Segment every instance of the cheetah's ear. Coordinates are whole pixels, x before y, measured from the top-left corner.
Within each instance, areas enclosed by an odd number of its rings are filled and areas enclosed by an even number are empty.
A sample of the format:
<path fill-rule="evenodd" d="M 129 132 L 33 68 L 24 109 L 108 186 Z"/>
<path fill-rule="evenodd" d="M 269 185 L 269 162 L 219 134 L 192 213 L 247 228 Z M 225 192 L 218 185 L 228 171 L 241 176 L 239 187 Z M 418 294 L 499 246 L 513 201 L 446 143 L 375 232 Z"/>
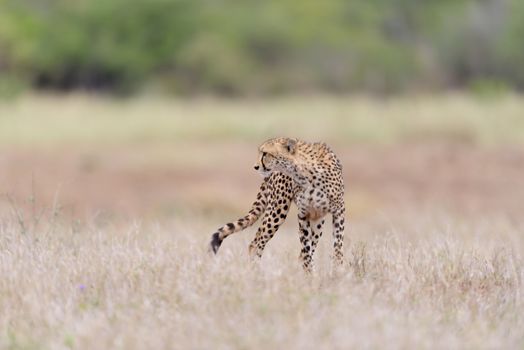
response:
<path fill-rule="evenodd" d="M 287 150 L 290 154 L 294 154 L 296 149 L 296 142 L 298 142 L 294 139 L 288 139 L 286 144 L 286 148 Z"/>

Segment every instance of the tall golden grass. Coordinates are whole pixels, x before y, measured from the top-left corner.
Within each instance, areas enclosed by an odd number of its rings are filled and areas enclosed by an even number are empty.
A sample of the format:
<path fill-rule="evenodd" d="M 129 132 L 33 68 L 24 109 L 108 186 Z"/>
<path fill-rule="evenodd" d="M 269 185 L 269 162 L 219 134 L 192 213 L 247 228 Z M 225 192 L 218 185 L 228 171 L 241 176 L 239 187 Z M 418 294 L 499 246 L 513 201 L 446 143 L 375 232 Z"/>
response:
<path fill-rule="evenodd" d="M 152 96 L 120 101 L 84 95 L 58 96 L 27 96 L 11 103 L 0 102 L 0 148 L 2 155 L 28 152 L 35 157 L 1 157 L 7 177 L 0 177 L 0 194 L 14 192 L 13 198 L 0 198 L 0 349 L 408 349 L 432 348 L 437 349 L 518 349 L 524 347 L 524 225 L 517 213 L 521 205 L 517 166 L 490 172 L 483 160 L 480 153 L 504 145 L 486 159 L 507 155 L 503 164 L 519 164 L 524 135 L 524 98 L 512 94 L 496 100 L 484 100 L 468 95 L 455 94 L 443 96 L 416 96 L 379 100 L 366 97 L 336 97 L 320 96 L 265 100 L 172 100 Z M 259 142 L 273 135 L 291 135 L 310 140 L 321 140 L 336 144 L 336 149 L 351 149 L 351 144 L 365 143 L 379 153 L 363 152 L 350 171 L 364 164 L 369 168 L 360 174 L 360 188 L 348 183 L 348 221 L 345 269 L 336 274 L 330 270 L 331 234 L 328 226 L 317 250 L 315 273 L 305 276 L 298 261 L 299 245 L 293 214 L 271 242 L 259 262 L 250 262 L 246 251 L 254 229 L 229 237 L 214 258 L 207 251 L 210 235 L 217 227 L 245 211 L 255 193 L 247 193 L 256 180 L 250 168 L 243 170 Z M 66 180 L 73 207 L 97 190 L 90 203 L 112 203 L 113 208 L 91 208 L 83 222 L 72 221 L 79 215 L 61 216 L 58 205 L 51 213 L 41 212 L 32 195 L 27 207 L 19 208 L 15 202 L 31 191 L 33 178 L 38 192 L 47 193 L 42 206 L 50 205 L 51 194 Z M 427 163 L 419 161 L 417 171 L 411 172 L 405 150 L 429 140 L 445 143 L 466 143 L 480 152 L 471 161 L 467 156 L 453 157 L 453 146 L 439 158 L 440 183 L 432 177 L 430 151 Z M 157 217 L 136 216 L 137 223 L 119 221 L 128 214 L 117 212 L 124 201 L 145 201 L 144 206 L 152 206 L 172 195 L 178 209 Z M 492 203 L 469 218 L 458 210 L 439 208 L 436 193 L 458 203 L 464 187 L 472 201 Z M 373 168 L 387 144 L 408 143 L 391 154 L 394 160 L 377 175 Z M 384 207 L 373 193 L 390 173 L 394 175 L 389 201 Z M 471 172 L 487 171 L 487 175 L 471 185 Z M 104 210 L 114 209 L 116 220 L 104 218 Z M 190 200 L 195 201 L 207 210 L 192 211 Z M 160 199 L 164 186 L 175 190 Z M 39 160 L 39 166 L 15 163 Z M 42 147 L 52 149 L 42 157 Z M 425 159 L 424 148 L 416 159 Z M 146 177 L 156 171 L 165 175 Z M 503 153 L 508 144 L 513 151 Z"/>
<path fill-rule="evenodd" d="M 466 225 L 445 219 L 436 226 L 413 215 L 406 235 L 402 226 L 395 225 L 381 229 L 362 226 L 349 229 L 346 250 L 346 265 L 340 274 L 332 274 L 329 269 L 331 238 L 327 230 L 317 255 L 315 272 L 311 277 L 304 274 L 297 260 L 299 245 L 294 229 L 286 228 L 271 242 L 261 262 L 249 262 L 246 247 L 252 233 L 240 233 L 227 239 L 217 257 L 210 257 L 206 251 L 212 224 L 201 220 L 178 220 L 158 225 L 134 223 L 123 226 L 63 225 L 46 218 L 35 226 L 29 221 L 21 231 L 21 222 L 11 217 L 1 221 L 0 232 L 0 349 L 251 349 L 288 348 L 292 349 L 405 348 L 494 348 L 515 349 L 524 347 L 524 317 L 522 243 L 522 231 L 506 222 L 490 221 L 475 225 Z M 413 241 L 413 226 L 420 235 Z"/>

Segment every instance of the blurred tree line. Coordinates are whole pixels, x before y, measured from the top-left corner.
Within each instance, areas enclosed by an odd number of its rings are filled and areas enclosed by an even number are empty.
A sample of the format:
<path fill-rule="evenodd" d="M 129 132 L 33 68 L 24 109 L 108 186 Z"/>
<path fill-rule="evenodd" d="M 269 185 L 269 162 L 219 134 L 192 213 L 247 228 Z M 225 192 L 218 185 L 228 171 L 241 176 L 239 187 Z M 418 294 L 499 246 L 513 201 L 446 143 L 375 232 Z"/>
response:
<path fill-rule="evenodd" d="M 491 85 L 515 89 L 524 89 L 524 0 L 514 0 L 204 0 L 0 0 L 0 85 L 67 90 L 77 88 L 129 93 L 145 86 L 158 86 L 178 93 L 215 92 L 225 94 L 269 94 L 289 91 L 318 90 L 335 92 L 362 91 L 386 93 L 417 89 L 439 89 Z"/>

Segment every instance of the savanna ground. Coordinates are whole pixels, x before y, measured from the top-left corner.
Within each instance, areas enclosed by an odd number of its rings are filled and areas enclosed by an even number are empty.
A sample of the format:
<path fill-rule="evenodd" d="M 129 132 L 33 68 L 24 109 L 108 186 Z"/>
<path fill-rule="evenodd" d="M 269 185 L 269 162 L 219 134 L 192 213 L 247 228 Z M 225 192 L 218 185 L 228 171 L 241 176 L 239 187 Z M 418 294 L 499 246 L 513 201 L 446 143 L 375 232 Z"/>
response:
<path fill-rule="evenodd" d="M 524 98 L 514 95 L 491 100 L 456 94 L 437 97 L 406 97 L 383 100 L 360 97 L 303 97 L 265 100 L 169 99 L 149 96 L 121 101 L 83 95 L 59 96 L 30 96 L 0 104 L 0 348 L 16 349 L 129 349 L 330 348 L 522 348 L 524 344 L 523 254 L 524 250 Z M 248 210 L 261 180 L 252 168 L 259 142 L 277 135 L 293 135 L 304 139 L 328 141 L 344 162 L 349 225 L 346 231 L 346 266 L 338 276 L 330 272 L 331 237 L 329 224 L 317 252 L 315 275 L 304 277 L 297 259 L 299 248 L 294 213 L 269 244 L 262 261 L 250 264 L 246 249 L 255 229 L 228 237 L 216 258 L 206 254 L 211 232 Z"/>

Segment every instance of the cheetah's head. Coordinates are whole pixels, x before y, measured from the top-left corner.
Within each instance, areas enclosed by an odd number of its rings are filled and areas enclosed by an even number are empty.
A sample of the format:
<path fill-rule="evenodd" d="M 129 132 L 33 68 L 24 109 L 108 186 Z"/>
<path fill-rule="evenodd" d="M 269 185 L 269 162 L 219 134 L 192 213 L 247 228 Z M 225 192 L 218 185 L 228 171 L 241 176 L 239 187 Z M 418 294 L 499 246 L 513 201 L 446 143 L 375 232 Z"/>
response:
<path fill-rule="evenodd" d="M 263 143 L 259 148 L 259 157 L 254 167 L 263 177 L 268 177 L 273 171 L 288 173 L 294 157 L 296 153 L 296 148 L 298 140 L 293 138 L 274 138 L 276 139 L 271 139 Z"/>

